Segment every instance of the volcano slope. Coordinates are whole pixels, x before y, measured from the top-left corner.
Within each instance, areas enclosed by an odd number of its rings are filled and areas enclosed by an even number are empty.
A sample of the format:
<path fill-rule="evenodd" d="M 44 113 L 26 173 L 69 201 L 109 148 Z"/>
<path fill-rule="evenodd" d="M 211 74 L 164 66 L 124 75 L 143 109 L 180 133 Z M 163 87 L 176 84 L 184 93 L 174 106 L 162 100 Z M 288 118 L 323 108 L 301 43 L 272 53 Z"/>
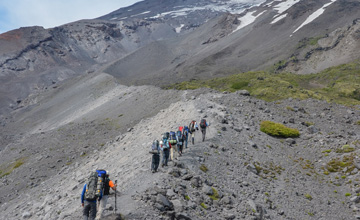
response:
<path fill-rule="evenodd" d="M 109 169 L 112 180 L 118 180 L 117 210 L 126 219 L 354 219 L 359 217 L 359 174 L 360 164 L 358 158 L 360 143 L 359 125 L 360 117 L 359 106 L 351 108 L 316 100 L 301 100 L 290 99 L 274 102 L 266 102 L 250 96 L 244 91 L 228 94 L 206 89 L 186 91 L 162 90 L 153 86 L 127 87 L 116 84 L 114 78 L 106 74 L 93 74 L 62 87 L 56 92 L 28 101 L 37 104 L 23 108 L 1 129 L 13 135 L 1 152 L 1 219 L 81 219 L 80 194 L 89 172 L 97 168 Z M 192 119 L 199 120 L 204 117 L 210 122 L 205 143 L 200 141 L 201 133 L 196 131 L 195 144 L 184 150 L 184 155 L 169 163 L 168 167 L 161 168 L 154 174 L 150 172 L 151 155 L 148 151 L 153 140 L 160 138 L 164 131 L 176 130 L 178 126 L 188 124 Z M 282 123 L 289 127 L 299 129 L 299 138 L 275 138 L 260 131 L 260 123 L 265 120 Z M 106 213 L 109 219 L 113 219 L 114 199 L 113 193 L 108 202 Z M 51 100 L 61 102 L 60 106 L 52 107 Z M 42 112 L 43 118 L 32 117 Z M 87 90 L 79 89 L 82 85 L 86 85 Z M 3 164 L 14 164 L 10 168 Z"/>

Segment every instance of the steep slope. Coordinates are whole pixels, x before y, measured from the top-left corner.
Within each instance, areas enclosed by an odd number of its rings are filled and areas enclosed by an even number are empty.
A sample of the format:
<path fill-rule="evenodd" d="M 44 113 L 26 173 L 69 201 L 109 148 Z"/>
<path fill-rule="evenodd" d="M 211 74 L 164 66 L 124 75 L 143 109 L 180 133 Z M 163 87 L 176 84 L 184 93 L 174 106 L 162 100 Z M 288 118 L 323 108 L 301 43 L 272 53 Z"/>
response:
<path fill-rule="evenodd" d="M 359 44 L 356 33 L 358 32 L 359 5 L 357 1 L 298 1 L 269 1 L 257 7 L 252 8 L 239 15 L 228 14 L 211 20 L 194 31 L 181 37 L 149 45 L 136 51 L 127 57 L 112 64 L 104 71 L 118 78 L 123 82 L 131 84 L 144 84 L 149 83 L 157 85 L 162 85 L 180 81 L 184 79 L 199 78 L 206 78 L 216 76 L 221 76 L 241 71 L 262 70 L 271 67 L 276 63 L 285 61 L 285 65 L 276 65 L 275 70 L 284 69 L 287 63 L 295 63 L 296 68 L 288 68 L 300 74 L 322 70 L 333 65 L 349 62 L 359 58 L 358 48 Z M 147 64 L 152 63 L 149 69 L 143 70 L 138 65 L 134 65 L 133 59 L 140 59 Z M 306 45 L 301 46 L 306 39 L 322 40 L 311 48 Z M 157 51 L 156 56 L 152 56 L 152 51 Z M 315 59 L 309 59 L 314 52 Z M 340 49 L 344 45 L 349 45 L 344 49 Z M 303 59 L 302 54 L 308 54 Z M 326 44 L 321 46 L 322 41 Z M 339 60 L 334 57 L 341 57 Z"/>
<path fill-rule="evenodd" d="M 245 1 L 241 3 L 234 1 L 153 1 L 147 0 L 109 14 L 98 19 L 78 21 L 55 28 L 46 30 L 40 27 L 32 27 L 22 28 L 0 35 L 0 70 L 1 74 L 0 95 L 0 114 L 5 114 L 14 109 L 18 108 L 23 99 L 33 93 L 42 92 L 52 85 L 73 77 L 98 70 L 104 64 L 118 59 L 149 43 L 159 40 L 168 39 L 183 33 L 190 32 L 212 18 L 227 11 L 237 12 L 263 1 Z"/>

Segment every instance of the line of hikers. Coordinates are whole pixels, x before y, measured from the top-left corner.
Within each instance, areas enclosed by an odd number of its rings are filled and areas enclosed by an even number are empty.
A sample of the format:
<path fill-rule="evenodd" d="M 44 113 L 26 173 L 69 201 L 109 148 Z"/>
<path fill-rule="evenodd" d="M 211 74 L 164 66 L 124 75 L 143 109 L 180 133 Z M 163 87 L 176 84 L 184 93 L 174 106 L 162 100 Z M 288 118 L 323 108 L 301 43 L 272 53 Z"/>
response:
<path fill-rule="evenodd" d="M 91 172 L 83 188 L 81 196 L 81 202 L 83 209 L 83 219 L 88 220 L 101 219 L 104 213 L 111 187 L 115 192 L 115 214 L 116 212 L 116 190 L 117 184 L 110 180 L 108 171 L 100 169 L 96 169 L 98 170 Z M 180 126 L 177 132 L 172 131 L 164 133 L 161 141 L 155 140 L 151 146 L 152 160 L 151 169 L 153 173 L 157 171 L 160 161 L 160 152 L 162 155 L 162 167 L 168 166 L 169 157 L 170 155 L 170 160 L 174 160 L 175 154 L 182 155 L 183 151 L 183 147 L 188 148 L 188 139 L 190 134 L 193 146 L 195 141 L 195 131 L 199 130 L 196 120 L 192 120 L 188 126 Z M 202 133 L 202 141 L 205 141 L 206 129 L 209 125 L 204 118 L 200 120 L 200 129 Z M 98 208 L 100 212 L 96 212 Z"/>
<path fill-rule="evenodd" d="M 194 146 L 195 139 L 195 131 L 199 130 L 199 126 L 195 120 L 192 120 L 188 126 L 180 126 L 176 132 L 172 131 L 163 133 L 161 141 L 157 140 L 154 140 L 151 147 L 150 153 L 153 153 L 152 157 L 151 170 L 153 173 L 157 172 L 160 162 L 160 152 L 162 155 L 162 167 L 168 166 L 168 161 L 176 159 L 175 157 L 177 153 L 179 157 L 183 155 L 183 147 L 188 148 L 188 139 L 191 134 L 191 141 Z M 202 133 L 202 141 L 205 141 L 206 129 L 210 124 L 205 119 L 201 119 L 200 124 L 200 129 Z"/>

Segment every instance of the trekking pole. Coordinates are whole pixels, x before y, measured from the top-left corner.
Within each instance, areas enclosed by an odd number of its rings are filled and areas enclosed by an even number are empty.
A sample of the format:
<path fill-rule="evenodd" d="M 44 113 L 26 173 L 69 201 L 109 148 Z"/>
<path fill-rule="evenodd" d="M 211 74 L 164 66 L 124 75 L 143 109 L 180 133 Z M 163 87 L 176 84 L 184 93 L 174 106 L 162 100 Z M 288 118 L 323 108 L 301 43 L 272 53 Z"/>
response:
<path fill-rule="evenodd" d="M 115 209 L 115 215 L 116 213 L 117 206 L 116 201 L 117 195 L 117 191 L 115 188 L 115 207 L 114 211 Z M 117 180 L 115 180 L 115 184 L 117 184 Z"/>

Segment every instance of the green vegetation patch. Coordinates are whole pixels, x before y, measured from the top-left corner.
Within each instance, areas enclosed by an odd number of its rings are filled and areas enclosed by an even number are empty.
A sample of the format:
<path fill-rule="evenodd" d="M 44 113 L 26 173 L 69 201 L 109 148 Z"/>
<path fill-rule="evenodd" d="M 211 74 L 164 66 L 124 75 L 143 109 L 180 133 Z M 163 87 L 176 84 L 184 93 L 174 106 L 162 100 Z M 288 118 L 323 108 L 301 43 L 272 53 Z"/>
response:
<path fill-rule="evenodd" d="M 305 198 L 311 201 L 313 199 L 311 195 L 309 194 L 305 194 Z"/>
<path fill-rule="evenodd" d="M 251 95 L 266 101 L 275 101 L 289 98 L 302 99 L 300 100 L 311 98 L 347 105 L 360 105 L 360 61 L 358 61 L 329 68 L 319 73 L 314 74 L 300 75 L 289 73 L 271 73 L 271 71 L 264 71 L 239 73 L 234 70 L 231 75 L 225 77 L 215 78 L 208 80 L 194 80 L 178 83 L 165 87 L 168 89 L 176 89 L 181 90 L 202 88 L 202 87 L 215 89 L 221 91 L 233 92 L 245 89 L 249 91 Z M 284 61 L 277 63 L 277 69 L 284 65 Z M 315 39 L 308 42 L 318 42 Z"/>
<path fill-rule="evenodd" d="M 209 197 L 213 200 L 218 200 L 220 197 L 218 192 L 215 188 L 211 187 L 213 192 L 213 195 L 209 195 Z"/>
<path fill-rule="evenodd" d="M 343 156 L 343 158 L 335 158 L 331 160 L 327 163 L 326 168 L 329 172 L 337 172 L 341 171 L 345 168 L 347 168 L 346 173 L 348 173 L 355 169 L 354 161 L 355 155 L 356 154 L 353 154 L 349 155 Z"/>
<path fill-rule="evenodd" d="M 209 209 L 208 208 L 205 204 L 206 203 L 201 203 L 200 206 L 205 209 Z"/>
<path fill-rule="evenodd" d="M 265 133 L 272 136 L 279 137 L 287 138 L 290 137 L 299 137 L 300 135 L 299 131 L 297 129 L 289 128 L 282 124 L 273 122 L 271 121 L 262 121 L 260 125 L 260 130 Z"/>
<path fill-rule="evenodd" d="M 349 153 L 355 151 L 355 148 L 350 146 L 351 145 L 345 145 L 340 148 L 336 150 L 336 153 Z"/>
<path fill-rule="evenodd" d="M 11 174 L 13 170 L 21 166 L 25 163 L 25 159 L 27 158 L 23 157 L 16 160 L 16 161 L 11 163 L 7 165 L 1 165 L 0 168 L 0 178 L 2 178 L 3 177 Z"/>
<path fill-rule="evenodd" d="M 200 169 L 201 171 L 206 172 L 208 171 L 208 168 L 203 164 L 201 164 Z"/>

